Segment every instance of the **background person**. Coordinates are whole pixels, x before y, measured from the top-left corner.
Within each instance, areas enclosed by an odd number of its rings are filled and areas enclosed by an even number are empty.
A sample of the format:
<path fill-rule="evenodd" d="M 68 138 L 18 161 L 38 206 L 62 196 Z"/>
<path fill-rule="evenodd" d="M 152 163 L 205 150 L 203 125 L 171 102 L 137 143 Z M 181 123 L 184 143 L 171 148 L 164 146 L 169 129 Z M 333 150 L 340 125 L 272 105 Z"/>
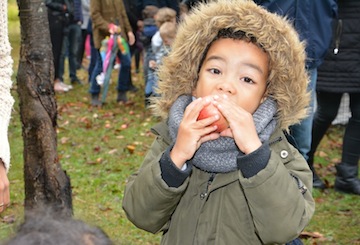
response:
<path fill-rule="evenodd" d="M 312 144 L 308 162 L 311 167 L 314 161 L 314 154 L 321 140 L 337 114 L 343 93 L 349 93 L 351 116 L 347 124 L 343 138 L 342 155 L 340 163 L 335 165 L 337 171 L 335 183 L 335 190 L 342 192 L 360 195 L 360 179 L 358 178 L 359 168 L 360 144 L 360 15 L 358 14 L 360 10 L 360 2 L 353 0 L 338 0 L 339 14 L 334 26 L 334 33 L 331 45 L 328 51 L 324 62 L 319 68 L 316 91 L 317 103 L 317 107 L 314 118 L 312 132 Z"/>
<path fill-rule="evenodd" d="M 102 63 L 103 63 L 100 52 L 101 44 L 102 40 L 109 36 L 120 31 L 122 37 L 132 46 L 135 42 L 135 38 L 122 0 L 108 0 L 104 1 L 100 0 L 91 0 L 91 15 L 93 35 L 94 46 L 97 50 L 95 66 L 93 69 L 90 80 L 90 87 L 89 92 L 91 95 L 91 106 L 101 106 L 101 102 L 99 98 L 100 91 L 101 89 L 96 80 L 96 78 L 102 71 Z M 127 97 L 126 93 L 132 89 L 131 72 L 131 53 L 123 54 L 119 51 L 116 55 L 120 58 L 121 66 L 119 72 L 117 90 L 118 92 L 117 101 L 125 104 L 129 103 Z"/>
<path fill-rule="evenodd" d="M 10 185 L 7 174 L 10 167 L 10 148 L 8 140 L 8 128 L 11 116 L 14 100 L 11 94 L 12 81 L 11 76 L 13 72 L 12 67 L 13 61 L 11 55 L 11 47 L 8 36 L 8 18 L 7 14 L 8 8 L 7 1 L 1 1 L 0 4 L 0 70 L 0 135 L 2 139 L 0 145 L 0 213 L 4 211 L 10 204 Z"/>

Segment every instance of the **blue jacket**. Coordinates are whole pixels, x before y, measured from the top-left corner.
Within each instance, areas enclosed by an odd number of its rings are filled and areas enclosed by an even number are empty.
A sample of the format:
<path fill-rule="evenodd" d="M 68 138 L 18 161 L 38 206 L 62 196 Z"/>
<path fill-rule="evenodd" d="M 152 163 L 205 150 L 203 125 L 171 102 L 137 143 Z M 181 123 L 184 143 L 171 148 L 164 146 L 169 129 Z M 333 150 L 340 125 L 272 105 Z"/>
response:
<path fill-rule="evenodd" d="M 300 39 L 306 41 L 306 50 L 307 56 L 306 69 L 312 69 L 317 68 L 322 62 L 331 41 L 332 35 L 332 21 L 337 15 L 337 4 L 336 0 L 253 0 L 258 4 L 263 6 L 270 11 L 280 15 L 287 16 L 289 20 L 293 21 L 295 29 L 299 32 Z"/>

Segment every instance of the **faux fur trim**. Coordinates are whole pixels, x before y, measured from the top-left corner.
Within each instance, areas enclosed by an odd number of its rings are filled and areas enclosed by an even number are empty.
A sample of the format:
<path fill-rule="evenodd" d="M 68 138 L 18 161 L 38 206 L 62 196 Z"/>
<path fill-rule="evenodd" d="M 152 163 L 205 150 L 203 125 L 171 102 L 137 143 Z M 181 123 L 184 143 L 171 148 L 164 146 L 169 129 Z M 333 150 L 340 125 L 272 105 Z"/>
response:
<path fill-rule="evenodd" d="M 158 92 L 161 96 L 154 99 L 152 107 L 154 114 L 164 119 L 168 117 L 169 110 L 174 101 L 182 94 L 190 94 L 194 88 L 198 73 L 200 61 L 209 43 L 211 43 L 220 29 L 232 28 L 236 31 L 241 30 L 257 38 L 258 43 L 266 50 L 270 59 L 270 69 L 268 93 L 274 98 L 278 105 L 278 121 L 282 129 L 288 129 L 289 126 L 297 123 L 306 116 L 310 95 L 307 91 L 308 77 L 305 68 L 305 48 L 304 43 L 300 42 L 298 35 L 290 22 L 283 17 L 269 12 L 251 1 L 241 0 L 216 0 L 206 4 L 200 4 L 180 25 L 170 53 L 163 61 L 163 65 L 159 68 L 159 87 Z"/>

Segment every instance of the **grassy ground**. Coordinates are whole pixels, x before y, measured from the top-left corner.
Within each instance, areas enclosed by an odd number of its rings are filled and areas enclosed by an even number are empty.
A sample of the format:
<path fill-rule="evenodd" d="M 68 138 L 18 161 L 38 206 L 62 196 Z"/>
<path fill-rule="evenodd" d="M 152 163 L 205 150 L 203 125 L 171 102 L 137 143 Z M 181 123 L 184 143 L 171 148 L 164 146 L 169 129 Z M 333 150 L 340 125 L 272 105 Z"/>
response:
<path fill-rule="evenodd" d="M 134 82 L 140 89 L 136 94 L 130 94 L 131 99 L 137 103 L 130 108 L 115 104 L 116 92 L 115 86 L 117 71 L 114 71 L 113 78 L 106 105 L 100 109 L 93 109 L 89 107 L 88 86 L 77 86 L 70 92 L 56 95 L 58 106 L 58 150 L 62 166 L 70 176 L 73 190 L 74 216 L 91 224 L 97 225 L 104 229 L 117 244 L 159 244 L 159 235 L 153 235 L 140 230 L 133 226 L 126 218 L 121 205 L 126 178 L 138 168 L 153 138 L 149 130 L 152 125 L 157 122 L 144 107 L 143 87 L 143 80 L 141 74 L 133 74 Z M 305 230 L 303 241 L 307 244 L 360 244 L 360 204 L 358 196 L 346 195 L 334 192 L 332 187 L 334 180 L 334 164 L 340 161 L 341 145 L 341 138 L 344 130 L 344 126 L 334 126 L 328 133 L 321 143 L 316 158 L 316 165 L 320 174 L 326 181 L 330 188 L 323 192 L 315 190 L 313 194 L 316 201 L 316 212 L 310 224 Z M 14 233 L 17 226 L 22 220 L 23 214 L 24 187 L 23 176 L 23 148 L 19 115 L 19 105 L 15 103 L 9 132 L 12 166 L 9 176 L 11 183 L 11 195 L 12 205 L 5 213 L 1 214 L 0 233 L 0 240 L 8 237 Z M 10 40 L 13 48 L 14 68 L 14 83 L 13 96 L 17 101 L 16 84 L 16 74 L 20 37 L 17 15 L 17 7 L 14 0 L 9 1 L 9 30 Z M 82 80 L 87 80 L 87 74 L 85 70 L 80 70 L 78 74 Z M 70 81 L 65 75 L 65 83 Z"/>

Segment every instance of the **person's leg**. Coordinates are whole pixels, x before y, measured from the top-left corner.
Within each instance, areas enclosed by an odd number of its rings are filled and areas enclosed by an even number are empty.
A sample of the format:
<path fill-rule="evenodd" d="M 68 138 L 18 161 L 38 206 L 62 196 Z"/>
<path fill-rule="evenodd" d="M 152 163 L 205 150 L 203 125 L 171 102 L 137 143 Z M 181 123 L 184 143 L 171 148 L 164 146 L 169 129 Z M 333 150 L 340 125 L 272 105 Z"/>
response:
<path fill-rule="evenodd" d="M 49 18 L 50 36 L 51 40 L 53 57 L 54 73 L 54 88 L 55 92 L 65 92 L 69 91 L 70 87 L 67 86 L 61 82 L 60 77 L 59 67 L 60 61 L 60 57 L 62 49 L 63 44 L 64 32 L 64 26 L 65 28 L 63 21 L 59 16 L 54 16 L 50 12 L 48 16 Z"/>
<path fill-rule="evenodd" d="M 94 106 L 101 106 L 101 103 L 99 99 L 100 90 L 100 86 L 98 84 L 96 80 L 96 77 L 102 72 L 103 68 L 102 63 L 103 65 L 103 63 L 100 52 L 99 50 L 96 50 L 96 55 L 94 68 L 92 71 L 92 73 L 90 79 L 90 87 L 89 92 L 91 95 L 91 105 Z"/>
<path fill-rule="evenodd" d="M 313 172 L 313 188 L 325 189 L 325 185 L 320 179 L 317 175 L 313 165 L 314 161 L 314 155 L 318 146 L 322 139 L 332 122 L 335 118 L 337 114 L 341 99 L 342 95 L 341 93 L 331 93 L 317 92 L 317 107 L 314 115 L 312 127 L 312 135 L 311 148 L 308 154 L 308 163 Z"/>
<path fill-rule="evenodd" d="M 355 194 L 360 195 L 360 180 L 358 177 L 359 162 L 360 152 L 360 93 L 350 93 L 350 108 L 352 116 L 347 124 L 343 140 L 342 156 L 342 160 L 340 164 L 336 165 L 337 172 L 335 184 L 335 190 L 343 192 Z"/>
<path fill-rule="evenodd" d="M 82 63 L 85 52 L 86 41 L 87 35 L 87 29 L 81 29 L 81 40 L 80 40 L 78 45 L 77 60 L 77 69 L 80 69 L 82 67 Z"/>
<path fill-rule="evenodd" d="M 118 57 L 120 58 L 121 65 L 118 78 L 118 82 L 117 87 L 118 95 L 117 102 L 122 102 L 126 103 L 127 99 L 126 92 L 130 90 L 132 85 L 131 78 L 131 53 L 123 54 L 119 51 L 118 53 Z"/>
<path fill-rule="evenodd" d="M 94 47 L 93 35 L 91 34 L 89 35 L 90 47 L 90 63 L 88 69 L 88 75 L 89 83 L 91 83 L 91 77 L 96 63 L 98 50 Z"/>
<path fill-rule="evenodd" d="M 69 63 L 69 72 L 71 83 L 75 84 L 82 84 L 82 83 L 78 78 L 76 73 L 78 64 L 77 61 L 78 50 L 81 34 L 81 29 L 80 25 L 76 24 L 71 24 L 69 28 L 69 33 L 68 37 L 69 45 L 69 59 L 68 57 Z"/>
<path fill-rule="evenodd" d="M 69 44 L 68 40 L 68 35 L 64 35 L 60 55 L 58 67 L 58 77 L 61 81 L 65 81 L 63 79 L 65 67 L 65 58 L 68 54 L 68 50 Z"/>
<path fill-rule="evenodd" d="M 314 112 L 314 107 L 315 93 L 317 74 L 317 68 L 309 70 L 308 71 L 310 78 L 310 82 L 308 86 L 308 91 L 310 91 L 311 95 L 311 99 L 309 107 L 309 113 L 308 117 L 304 119 L 298 124 L 294 125 L 290 127 L 290 133 L 294 138 L 298 147 L 299 152 L 303 155 L 306 160 L 308 159 L 308 153 L 310 150 L 311 144 L 311 140 L 312 124 Z"/>
<path fill-rule="evenodd" d="M 143 45 L 141 41 L 140 40 L 140 31 L 137 31 L 136 34 L 136 41 L 134 45 L 136 46 L 135 51 L 134 49 L 135 63 L 135 72 L 138 73 L 139 73 L 140 63 L 141 56 L 143 49 Z"/>
<path fill-rule="evenodd" d="M 63 38 L 63 30 L 64 26 L 62 21 L 59 17 L 49 14 L 49 19 L 50 35 L 52 46 L 53 58 L 54 68 L 55 70 L 54 79 L 57 79 L 59 75 L 58 69 L 59 65 L 59 61 L 62 48 Z"/>

